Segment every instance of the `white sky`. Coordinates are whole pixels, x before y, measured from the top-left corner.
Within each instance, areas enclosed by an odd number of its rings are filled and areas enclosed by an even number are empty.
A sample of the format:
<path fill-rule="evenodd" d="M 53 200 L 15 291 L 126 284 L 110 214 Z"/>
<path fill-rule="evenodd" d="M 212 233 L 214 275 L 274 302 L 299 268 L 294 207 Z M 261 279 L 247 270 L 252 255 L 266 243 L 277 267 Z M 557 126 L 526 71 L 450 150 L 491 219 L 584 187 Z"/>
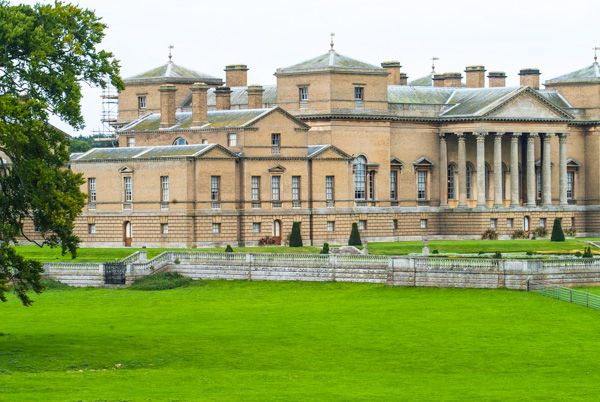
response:
<path fill-rule="evenodd" d="M 542 81 L 589 65 L 593 60 L 593 46 L 600 46 L 600 0 L 497 0 L 493 1 L 461 0 L 402 1 L 398 0 L 303 0 L 299 1 L 249 0 L 188 1 L 180 0 L 81 0 L 72 2 L 96 11 L 109 26 L 102 48 L 113 52 L 121 61 L 123 78 L 134 75 L 163 64 L 167 61 L 168 45 L 174 44 L 173 61 L 185 67 L 224 78 L 223 68 L 226 64 L 241 63 L 249 65 L 249 83 L 267 84 L 275 83 L 274 70 L 326 53 L 329 48 L 329 33 L 335 31 L 335 49 L 342 54 L 377 65 L 383 60 L 398 59 L 411 80 L 430 72 L 432 55 L 439 57 L 436 72 L 463 71 L 466 65 L 481 64 L 488 70 L 506 71 L 509 85 L 518 85 L 518 69 L 525 67 L 540 67 Z M 84 88 L 83 111 L 87 127 L 81 134 L 87 135 L 100 126 L 101 101 L 98 89 Z M 65 124 L 53 121 L 68 133 L 79 134 Z"/>

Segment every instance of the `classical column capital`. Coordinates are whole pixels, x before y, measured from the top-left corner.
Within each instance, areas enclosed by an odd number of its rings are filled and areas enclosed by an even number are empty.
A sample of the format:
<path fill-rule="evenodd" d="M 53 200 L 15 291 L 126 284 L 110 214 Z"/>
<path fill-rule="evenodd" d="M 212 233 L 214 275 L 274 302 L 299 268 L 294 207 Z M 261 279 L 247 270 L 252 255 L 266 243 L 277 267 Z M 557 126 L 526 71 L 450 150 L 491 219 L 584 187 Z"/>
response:
<path fill-rule="evenodd" d="M 500 142 L 501 143 L 503 136 L 504 133 L 500 132 L 496 132 L 494 139 L 496 142 Z"/>
<path fill-rule="evenodd" d="M 533 146 L 535 139 L 535 134 L 531 133 L 530 132 L 527 138 L 528 143 L 532 144 Z"/>
<path fill-rule="evenodd" d="M 484 131 L 476 131 L 478 132 L 473 132 L 474 137 L 475 135 L 479 140 L 479 138 L 483 138 L 488 135 L 488 132 Z"/>
<path fill-rule="evenodd" d="M 449 135 L 453 134 L 451 133 L 443 132 L 439 132 L 438 135 L 440 140 L 447 140 Z"/>
<path fill-rule="evenodd" d="M 464 140 L 466 135 L 466 133 L 462 132 L 457 132 L 459 133 L 454 133 L 457 137 L 460 140 Z"/>
<path fill-rule="evenodd" d="M 555 133 L 555 134 L 559 139 L 561 141 L 565 141 L 569 135 L 569 133 L 563 132 L 559 133 Z"/>
<path fill-rule="evenodd" d="M 551 138 L 554 134 L 552 133 L 539 133 L 540 137 L 544 138 L 545 139 Z"/>
<path fill-rule="evenodd" d="M 512 135 L 511 134 L 513 140 L 517 140 L 521 137 L 523 133 L 519 132 L 513 132 Z"/>

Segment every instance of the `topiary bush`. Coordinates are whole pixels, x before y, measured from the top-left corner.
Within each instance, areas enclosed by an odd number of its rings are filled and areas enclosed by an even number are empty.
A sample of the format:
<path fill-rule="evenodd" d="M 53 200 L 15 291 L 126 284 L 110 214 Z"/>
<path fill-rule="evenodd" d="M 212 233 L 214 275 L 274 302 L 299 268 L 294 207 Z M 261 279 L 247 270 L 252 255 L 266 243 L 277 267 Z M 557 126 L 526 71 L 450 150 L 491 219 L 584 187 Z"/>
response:
<path fill-rule="evenodd" d="M 501 252 L 497 251 L 494 254 L 493 258 L 496 259 L 502 259 L 502 256 Z"/>
<path fill-rule="evenodd" d="M 301 238 L 300 222 L 293 222 L 291 236 L 290 234 L 289 246 L 292 247 L 302 247 L 303 245 L 302 236 Z"/>
<path fill-rule="evenodd" d="M 582 256 L 584 258 L 593 258 L 593 254 L 591 250 L 591 247 L 586 247 Z"/>
<path fill-rule="evenodd" d="M 433 251 L 432 249 L 432 254 L 437 254 L 435 255 L 439 254 L 439 250 L 438 249 L 434 249 Z"/>
<path fill-rule="evenodd" d="M 130 288 L 136 290 L 163 290 L 176 288 L 186 286 L 193 280 L 178 273 L 168 272 L 161 272 L 156 274 L 143 277 L 138 279 L 133 282 Z"/>
<path fill-rule="evenodd" d="M 514 239 L 528 239 L 529 237 L 529 233 L 526 231 L 520 229 L 516 229 L 511 235 L 511 238 Z"/>
<path fill-rule="evenodd" d="M 233 253 L 234 251 L 232 247 L 228 244 L 225 249 L 224 252 L 229 253 Z"/>
<path fill-rule="evenodd" d="M 348 243 L 348 245 L 353 246 L 362 246 L 362 243 L 357 223 L 355 221 L 353 224 L 352 222 L 352 227 L 350 237 Z"/>
<path fill-rule="evenodd" d="M 323 245 L 322 250 L 321 248 L 320 254 L 329 254 L 329 245 L 326 241 Z"/>
<path fill-rule="evenodd" d="M 496 231 L 496 230 L 490 228 L 483 232 L 482 236 L 481 237 L 482 240 L 497 240 L 498 238 L 498 234 Z"/>
<path fill-rule="evenodd" d="M 554 220 L 552 232 L 551 237 L 551 241 L 556 242 L 561 242 L 565 241 L 565 236 L 561 225 L 561 221 L 559 218 L 555 218 Z"/>

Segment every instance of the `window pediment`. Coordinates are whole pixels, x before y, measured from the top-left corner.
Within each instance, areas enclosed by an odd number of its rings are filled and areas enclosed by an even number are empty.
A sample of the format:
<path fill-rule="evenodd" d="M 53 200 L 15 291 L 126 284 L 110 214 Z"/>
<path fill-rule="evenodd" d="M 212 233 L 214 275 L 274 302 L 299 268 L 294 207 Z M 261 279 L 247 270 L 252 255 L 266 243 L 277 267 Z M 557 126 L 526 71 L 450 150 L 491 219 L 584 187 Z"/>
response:
<path fill-rule="evenodd" d="M 129 174 L 133 173 L 133 169 L 127 166 L 126 166 L 119 168 L 119 173 L 124 174 Z"/>
<path fill-rule="evenodd" d="M 272 167 L 268 170 L 271 173 L 284 173 L 286 169 L 281 165 L 279 164 Z"/>

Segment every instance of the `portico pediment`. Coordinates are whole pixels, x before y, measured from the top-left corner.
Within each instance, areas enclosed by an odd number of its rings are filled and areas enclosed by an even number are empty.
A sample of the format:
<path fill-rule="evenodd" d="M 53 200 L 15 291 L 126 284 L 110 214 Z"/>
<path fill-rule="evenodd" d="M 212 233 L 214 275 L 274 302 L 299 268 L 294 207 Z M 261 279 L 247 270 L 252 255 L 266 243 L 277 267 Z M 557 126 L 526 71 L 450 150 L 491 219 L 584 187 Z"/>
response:
<path fill-rule="evenodd" d="M 529 92 L 525 91 L 501 104 L 484 114 L 485 117 L 519 119 L 561 119 L 570 118 L 567 114 L 548 104 Z"/>

